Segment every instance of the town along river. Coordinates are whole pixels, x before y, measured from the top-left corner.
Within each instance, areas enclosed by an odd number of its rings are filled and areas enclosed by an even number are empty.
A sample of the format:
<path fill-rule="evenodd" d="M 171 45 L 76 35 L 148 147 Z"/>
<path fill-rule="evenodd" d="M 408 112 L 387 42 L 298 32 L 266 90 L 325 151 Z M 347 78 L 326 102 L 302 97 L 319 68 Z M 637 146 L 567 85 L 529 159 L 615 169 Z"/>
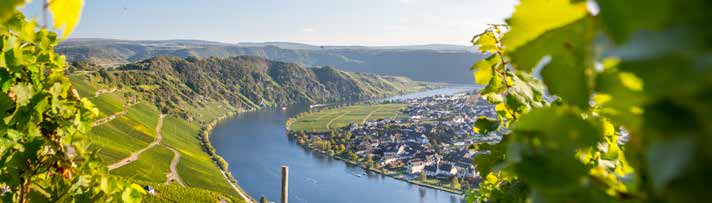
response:
<path fill-rule="evenodd" d="M 309 105 L 294 105 L 289 107 L 284 111 L 277 108 L 243 113 L 231 119 L 225 121 L 214 129 L 210 138 L 213 145 L 221 156 L 229 163 L 230 169 L 242 188 L 256 199 L 263 195 L 273 202 L 278 202 L 280 197 L 281 165 L 289 165 L 289 200 L 293 203 L 311 202 L 318 203 L 425 203 L 459 203 L 463 201 L 463 196 L 412 184 L 374 173 L 368 173 L 358 167 L 303 148 L 294 141 L 289 139 L 285 130 L 285 121 L 290 117 L 307 110 Z M 385 100 L 404 99 L 425 97 L 441 94 L 451 94 L 473 89 L 473 87 L 450 87 L 447 88 L 393 97 Z"/>

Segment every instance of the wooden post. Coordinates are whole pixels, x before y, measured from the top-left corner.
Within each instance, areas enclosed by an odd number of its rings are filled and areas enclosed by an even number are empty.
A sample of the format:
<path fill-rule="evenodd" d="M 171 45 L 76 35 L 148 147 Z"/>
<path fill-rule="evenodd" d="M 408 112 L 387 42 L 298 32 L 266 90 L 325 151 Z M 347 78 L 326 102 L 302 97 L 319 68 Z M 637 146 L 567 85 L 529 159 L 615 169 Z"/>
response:
<path fill-rule="evenodd" d="M 284 165 L 283 167 L 282 165 L 282 178 L 281 197 L 281 203 L 288 203 L 288 166 Z"/>

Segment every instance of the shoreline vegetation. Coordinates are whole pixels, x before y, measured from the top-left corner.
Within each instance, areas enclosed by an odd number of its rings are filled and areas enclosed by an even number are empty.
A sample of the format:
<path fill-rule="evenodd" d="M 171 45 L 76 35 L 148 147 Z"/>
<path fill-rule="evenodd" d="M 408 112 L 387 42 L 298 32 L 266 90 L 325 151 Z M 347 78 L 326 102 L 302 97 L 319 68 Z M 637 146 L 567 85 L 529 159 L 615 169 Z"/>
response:
<path fill-rule="evenodd" d="M 256 111 L 268 108 L 276 108 L 276 106 L 266 106 L 245 110 L 239 109 L 228 112 L 204 124 L 201 124 L 201 129 L 198 137 L 201 144 L 201 147 L 204 151 L 218 167 L 227 180 L 229 184 L 235 188 L 245 201 L 250 202 L 257 202 L 257 200 L 248 193 L 240 186 L 239 182 L 232 174 L 229 169 L 229 164 L 223 157 L 218 154 L 216 149 L 212 145 L 210 138 L 213 129 L 217 126 L 221 124 L 226 120 L 237 116 L 241 113 Z M 436 83 L 427 83 L 423 89 L 409 90 L 403 92 L 399 94 L 394 94 L 389 96 L 372 98 L 370 99 L 377 99 L 400 95 L 420 92 L 448 87 L 448 85 Z M 464 194 L 461 192 L 457 192 L 436 186 L 410 181 L 394 176 L 388 176 L 396 179 L 406 181 L 410 183 L 424 186 L 456 194 Z M 357 165 L 357 162 L 350 162 L 347 160 L 338 158 L 339 159 L 345 161 L 350 164 Z M 289 124 L 293 123 L 292 118 L 290 118 L 285 122 Z M 377 172 L 374 169 L 370 171 Z M 363 169 L 370 170 L 365 168 Z"/>
<path fill-rule="evenodd" d="M 245 192 L 231 173 L 227 163 L 216 151 L 209 139 L 212 129 L 223 121 L 243 112 L 280 107 L 294 103 L 305 102 L 313 103 L 342 101 L 353 98 L 371 99 L 434 89 L 445 85 L 441 83 L 413 81 L 408 78 L 346 72 L 334 68 L 310 69 L 294 64 L 271 61 L 257 57 L 239 57 L 200 59 L 189 57 L 183 59 L 175 57 L 157 57 L 109 69 L 88 69 L 73 62 L 73 71 L 68 75 L 79 94 L 88 98 L 97 105 L 102 117 L 109 116 L 122 111 L 125 101 L 136 100 L 140 105 L 132 106 L 130 112 L 114 118 L 121 118 L 93 128 L 94 147 L 103 149 L 101 156 L 110 163 L 114 162 L 141 147 L 154 135 L 150 129 L 155 122 L 147 117 L 161 113 L 169 115 L 174 132 L 169 136 L 172 147 L 184 153 L 196 156 L 181 156 L 178 168 L 180 173 L 186 173 L 181 178 L 190 186 L 227 195 L 234 199 L 243 199 L 248 202 L 255 202 L 255 198 Z M 150 159 L 140 158 L 136 162 L 122 169 L 116 176 L 144 181 L 162 183 L 164 175 L 145 171 Z M 156 159 L 174 157 L 168 149 L 143 156 Z M 269 87 L 280 91 L 267 93 L 261 84 L 253 81 L 268 81 Z M 315 89 L 302 89 L 294 81 L 302 81 L 311 86 L 324 87 Z M 242 88 L 250 90 L 242 91 L 225 84 L 239 82 Z M 214 77 L 229 65 L 231 74 Z M 248 71 L 253 71 L 253 66 L 264 67 L 254 74 L 239 74 Z M 188 77 L 186 73 L 196 70 L 196 77 Z M 174 195 L 175 188 L 167 187 Z M 346 87 L 336 92 L 336 87 Z M 351 95 L 344 92 L 358 92 Z M 131 128 L 140 125 L 142 129 Z M 227 182 L 217 181 L 224 178 Z M 178 67 L 190 67 L 190 70 Z M 170 163 L 165 163 L 167 169 Z"/>
<path fill-rule="evenodd" d="M 287 119 L 285 126 L 287 132 L 287 136 L 301 146 L 310 151 L 314 151 L 334 159 L 343 161 L 347 164 L 357 166 L 367 171 L 373 172 L 412 184 L 430 188 L 458 195 L 464 195 L 466 189 L 460 185 L 460 189 L 454 188 L 445 180 L 434 179 L 428 178 L 424 181 L 417 178 L 409 178 L 402 172 L 390 170 L 383 166 L 379 167 L 372 164 L 367 161 L 368 158 L 356 158 L 357 160 L 348 157 L 353 156 L 352 152 L 344 151 L 326 151 L 320 148 L 311 141 L 303 139 L 299 134 L 306 131 L 311 132 L 335 133 L 343 136 L 351 133 L 342 131 L 343 128 L 348 128 L 348 126 L 338 126 L 334 127 L 332 124 L 333 120 L 340 120 L 343 125 L 344 120 L 343 115 L 338 109 L 354 108 L 357 112 L 359 105 L 368 105 L 367 108 L 374 110 L 363 118 L 356 119 L 353 123 L 364 122 L 367 120 L 377 120 L 372 115 L 374 111 L 385 110 L 380 106 L 395 105 L 401 104 L 406 106 L 408 104 L 389 101 L 379 103 L 365 102 L 354 103 L 345 105 L 336 105 L 324 107 L 317 111 L 305 111 Z M 308 119 L 307 129 L 302 121 L 297 127 L 293 125 L 305 116 L 313 116 L 321 112 L 327 112 L 328 115 L 318 116 L 322 119 L 316 120 Z M 318 129 L 313 126 L 316 124 L 322 124 L 331 118 L 325 129 L 321 128 Z M 342 114 L 334 118 L 334 114 L 329 114 L 328 111 L 337 111 L 335 114 Z M 427 180 L 434 180 L 435 182 L 427 182 Z"/>
<path fill-rule="evenodd" d="M 210 141 L 210 135 L 215 127 L 223 122 L 228 119 L 236 116 L 240 113 L 254 110 L 237 110 L 226 113 L 219 117 L 214 119 L 206 124 L 202 124 L 199 138 L 203 149 L 218 167 L 230 185 L 237 190 L 238 194 L 247 202 L 258 202 L 250 195 L 240 186 L 238 181 L 234 177 L 230 171 L 228 162 L 221 156 L 217 154 L 216 150 L 212 145 Z"/>

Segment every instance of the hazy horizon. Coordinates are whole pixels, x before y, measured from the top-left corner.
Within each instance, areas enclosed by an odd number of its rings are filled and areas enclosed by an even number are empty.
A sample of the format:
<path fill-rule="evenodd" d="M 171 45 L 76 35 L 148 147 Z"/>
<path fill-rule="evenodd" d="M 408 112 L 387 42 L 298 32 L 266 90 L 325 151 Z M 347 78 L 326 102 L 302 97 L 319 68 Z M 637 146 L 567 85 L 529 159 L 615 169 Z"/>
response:
<path fill-rule="evenodd" d="M 253 42 L 285 42 L 329 46 L 397 46 L 441 44 L 450 45 L 468 45 L 472 36 L 483 30 L 489 23 L 502 23 L 514 8 L 515 0 L 448 0 L 444 1 L 426 0 L 382 0 L 336 1 L 310 0 L 299 1 L 273 0 L 254 2 L 221 0 L 198 4 L 191 0 L 155 1 L 119 0 L 115 1 L 86 1 L 80 23 L 69 38 L 95 38 L 129 40 L 200 40 L 226 43 Z M 36 17 L 41 23 L 41 1 L 35 1 L 22 9 L 28 18 Z"/>
<path fill-rule="evenodd" d="M 375 45 L 353 44 L 335 44 L 313 43 L 300 42 L 288 41 L 246 41 L 226 42 L 210 40 L 198 39 L 183 39 L 179 38 L 173 39 L 130 39 L 112 38 L 90 37 L 70 37 L 66 40 L 72 41 L 73 40 L 106 40 L 129 41 L 152 41 L 156 42 L 161 41 L 199 41 L 237 45 L 243 43 L 252 43 L 256 44 L 267 43 L 287 43 L 314 46 L 344 47 L 348 47 L 352 46 L 357 47 L 389 47 L 412 46 L 425 46 L 434 45 L 455 46 L 459 46 L 466 47 L 473 46 L 470 44 L 458 44 L 436 43 L 407 44 L 385 45 Z"/>

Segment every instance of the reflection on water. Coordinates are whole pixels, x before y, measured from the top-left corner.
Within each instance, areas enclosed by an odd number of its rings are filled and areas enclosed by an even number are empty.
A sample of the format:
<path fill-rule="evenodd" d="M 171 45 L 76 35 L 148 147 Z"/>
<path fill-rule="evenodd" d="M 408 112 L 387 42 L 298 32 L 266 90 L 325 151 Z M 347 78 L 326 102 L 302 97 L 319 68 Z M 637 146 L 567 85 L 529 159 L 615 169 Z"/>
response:
<path fill-rule="evenodd" d="M 375 173 L 366 172 L 362 169 L 319 153 L 305 149 L 286 136 L 284 125 L 287 118 L 307 110 L 308 106 L 304 105 L 292 105 L 285 111 L 278 109 L 267 109 L 256 112 L 248 112 L 226 121 L 216 128 L 211 136 L 211 140 L 218 153 L 222 155 L 229 164 L 230 169 L 242 187 L 253 197 L 258 198 L 263 195 L 273 201 L 280 199 L 280 165 L 290 165 L 290 176 L 289 199 L 295 202 L 351 202 L 356 203 L 367 202 L 371 203 L 388 202 L 462 202 L 462 196 L 411 184 Z M 403 99 L 423 97 L 438 94 L 450 94 L 471 89 L 474 87 L 461 87 L 436 90 L 396 97 L 390 99 Z"/>

